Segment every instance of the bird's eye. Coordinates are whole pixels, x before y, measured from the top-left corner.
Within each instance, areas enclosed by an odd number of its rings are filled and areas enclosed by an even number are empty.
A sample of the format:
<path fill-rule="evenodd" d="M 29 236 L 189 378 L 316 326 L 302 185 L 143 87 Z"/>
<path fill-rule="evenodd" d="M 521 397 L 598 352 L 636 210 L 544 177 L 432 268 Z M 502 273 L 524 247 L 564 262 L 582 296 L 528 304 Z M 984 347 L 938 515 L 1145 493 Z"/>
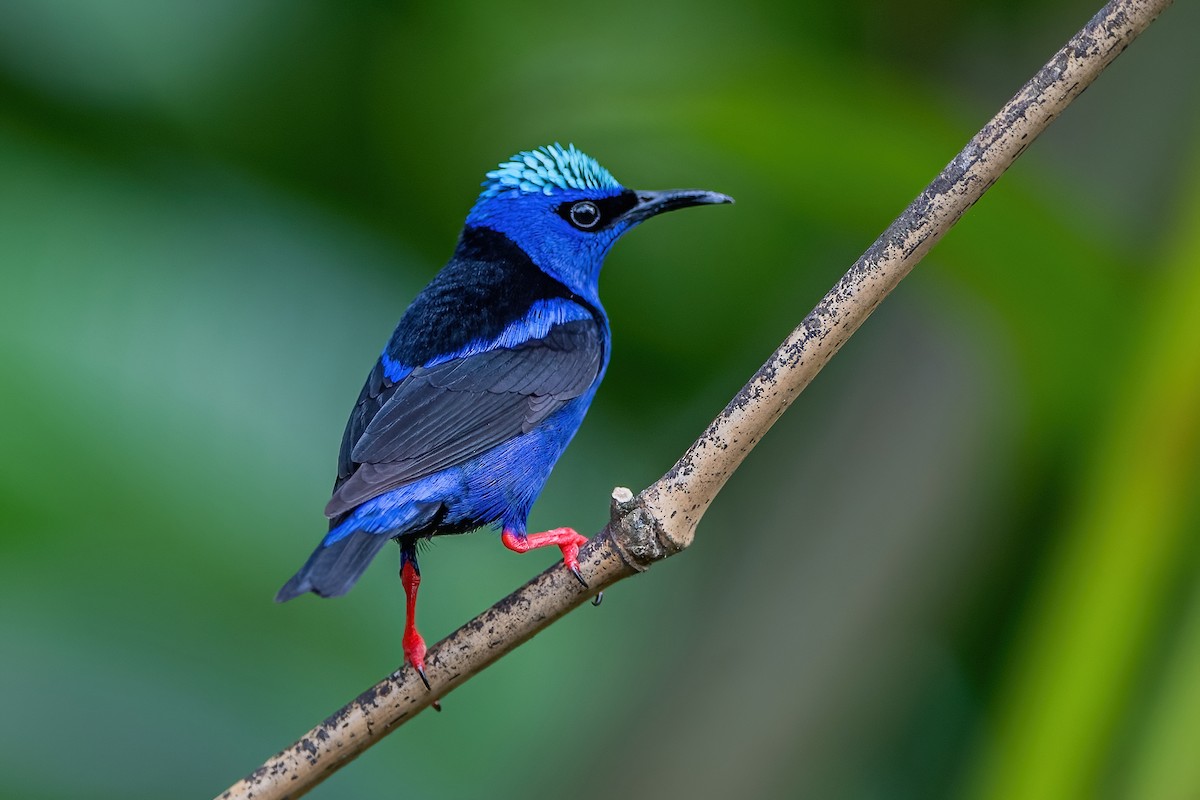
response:
<path fill-rule="evenodd" d="M 569 217 L 572 224 L 579 228 L 584 230 L 593 228 L 600 222 L 600 214 L 599 210 L 595 204 L 589 201 L 581 201 L 572 205 L 569 211 Z"/>

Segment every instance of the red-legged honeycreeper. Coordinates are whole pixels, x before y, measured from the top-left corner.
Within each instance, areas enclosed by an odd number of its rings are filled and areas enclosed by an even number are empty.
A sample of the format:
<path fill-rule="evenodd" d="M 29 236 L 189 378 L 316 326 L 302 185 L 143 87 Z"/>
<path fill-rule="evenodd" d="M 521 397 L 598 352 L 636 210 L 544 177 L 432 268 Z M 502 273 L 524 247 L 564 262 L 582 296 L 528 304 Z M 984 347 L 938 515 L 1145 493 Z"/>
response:
<path fill-rule="evenodd" d="M 345 428 L 332 497 L 325 508 L 331 529 L 303 567 L 276 594 L 280 603 L 310 591 L 327 598 L 347 593 L 389 538 L 399 542 L 407 615 L 402 643 L 405 657 L 428 685 L 424 668 L 425 644 L 414 623 L 418 584 L 417 542 L 434 536 L 467 532 L 490 524 L 500 527 L 502 544 L 517 552 L 554 544 L 561 549 L 565 565 L 584 585 L 576 554 L 587 539 L 570 528 L 527 534 L 527 516 L 553 467 L 581 423 L 607 368 L 611 340 L 608 321 L 597 292 L 602 261 L 618 238 L 644 220 L 663 212 L 695 205 L 732 203 L 729 196 L 702 190 L 634 191 L 622 187 L 604 167 L 574 147 L 554 144 L 518 154 L 488 174 L 450 260 L 408 308 L 368 376 Z"/>

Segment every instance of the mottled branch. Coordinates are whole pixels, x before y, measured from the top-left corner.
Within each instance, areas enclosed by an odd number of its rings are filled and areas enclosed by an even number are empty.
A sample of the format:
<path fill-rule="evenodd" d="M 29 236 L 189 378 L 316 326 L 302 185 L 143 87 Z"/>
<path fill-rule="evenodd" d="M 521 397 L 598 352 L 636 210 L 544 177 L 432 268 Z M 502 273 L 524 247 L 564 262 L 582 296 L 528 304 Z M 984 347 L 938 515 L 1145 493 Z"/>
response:
<path fill-rule="evenodd" d="M 942 171 L 841 278 L 666 475 L 635 497 L 625 488 L 614 491 L 611 521 L 580 554 L 581 568 L 594 593 L 690 546 L 699 520 L 732 473 L 794 399 L 897 284 L 1053 120 L 1156 18 L 1172 0 L 1115 0 L 1109 3 L 1030 80 Z M 224 798 L 293 798 L 304 793 L 419 712 L 591 597 L 561 565 L 555 565 L 433 647 L 425 658 L 431 693 L 407 666 L 392 673 L 220 796 Z"/>

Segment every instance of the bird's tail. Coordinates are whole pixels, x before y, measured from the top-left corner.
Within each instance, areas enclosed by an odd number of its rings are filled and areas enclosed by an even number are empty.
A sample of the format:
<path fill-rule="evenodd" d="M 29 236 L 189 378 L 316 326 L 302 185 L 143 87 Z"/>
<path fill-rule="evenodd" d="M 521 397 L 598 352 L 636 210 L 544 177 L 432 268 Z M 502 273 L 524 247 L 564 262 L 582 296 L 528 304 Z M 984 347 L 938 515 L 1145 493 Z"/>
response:
<path fill-rule="evenodd" d="M 342 595 L 350 590 L 388 540 L 402 534 L 412 533 L 428 526 L 435 520 L 441 508 L 441 503 L 413 503 L 409 510 L 411 514 L 400 530 L 389 533 L 372 533 L 356 530 L 337 538 L 336 528 L 312 554 L 306 563 L 278 592 L 275 598 L 276 602 L 285 602 L 310 591 L 322 597 L 334 597 Z"/>
<path fill-rule="evenodd" d="M 346 593 L 359 578 L 373 559 L 389 540 L 388 535 L 355 531 L 331 544 L 319 546 L 312 554 L 304 566 L 280 589 L 275 598 L 276 602 L 284 602 L 307 592 L 311 591 L 322 597 L 335 597 Z"/>

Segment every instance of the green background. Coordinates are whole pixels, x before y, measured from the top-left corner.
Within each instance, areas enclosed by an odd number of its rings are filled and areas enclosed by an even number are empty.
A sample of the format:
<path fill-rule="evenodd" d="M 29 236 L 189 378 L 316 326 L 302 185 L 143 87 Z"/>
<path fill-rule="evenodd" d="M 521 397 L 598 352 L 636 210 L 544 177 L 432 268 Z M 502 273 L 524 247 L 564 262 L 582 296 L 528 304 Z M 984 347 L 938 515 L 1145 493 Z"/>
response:
<path fill-rule="evenodd" d="M 275 605 L 270 598 L 319 540 L 341 427 L 369 366 L 406 304 L 447 257 L 485 171 L 517 150 L 573 141 L 633 188 L 703 187 L 732 194 L 739 204 L 658 218 L 614 248 L 601 286 L 616 338 L 613 364 L 591 414 L 535 509 L 530 526 L 601 527 L 613 484 L 641 488 L 663 472 L 854 259 L 1020 85 L 1096 10 L 1092 2 L 647 2 L 394 5 L 380 2 L 6 0 L 0 9 L 0 790 L 6 799 L 214 796 L 394 667 L 401 657 L 402 594 L 390 548 L 348 597 Z M 1130 48 L 933 251 L 792 407 L 711 508 L 692 550 L 612 590 L 601 609 L 582 608 L 418 718 L 320 787 L 313 797 L 1186 798 L 1200 796 L 1200 77 L 1195 54 L 1198 6 L 1181 2 Z M 432 643 L 553 561 L 547 552 L 517 558 L 483 533 L 438 541 L 423 559 L 422 630 Z"/>

